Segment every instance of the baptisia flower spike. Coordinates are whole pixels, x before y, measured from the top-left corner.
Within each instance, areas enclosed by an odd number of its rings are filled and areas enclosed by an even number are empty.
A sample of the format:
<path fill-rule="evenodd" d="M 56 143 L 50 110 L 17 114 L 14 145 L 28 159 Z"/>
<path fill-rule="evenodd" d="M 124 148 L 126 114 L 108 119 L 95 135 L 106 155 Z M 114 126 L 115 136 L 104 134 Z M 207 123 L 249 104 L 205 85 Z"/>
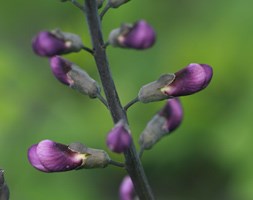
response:
<path fill-rule="evenodd" d="M 140 136 L 139 141 L 139 143 L 141 147 L 141 149 L 151 149 L 153 145 L 159 141 L 163 136 L 170 134 L 181 124 L 183 116 L 183 110 L 180 102 L 178 98 L 172 98 L 174 99 L 169 99 L 166 103 L 166 104 L 149 122 L 144 130 Z"/>
<path fill-rule="evenodd" d="M 130 147 L 132 140 L 132 139 L 129 128 L 128 127 L 124 120 L 120 120 L 108 134 L 107 137 L 107 145 L 111 151 L 118 153 L 122 153 Z"/>
<path fill-rule="evenodd" d="M 143 86 L 140 90 L 138 96 L 139 101 L 145 103 L 162 100 L 174 97 L 190 95 L 202 90 L 210 83 L 213 73 L 212 67 L 206 64 L 201 64 L 193 63 L 179 71 L 174 74 L 166 74 L 161 76 L 158 80 Z"/>
<path fill-rule="evenodd" d="M 132 181 L 130 177 L 131 176 L 125 176 L 120 185 L 119 192 L 119 194 L 120 200 L 133 200 L 134 198 L 134 186 Z"/>
<path fill-rule="evenodd" d="M 32 45 L 34 51 L 37 55 L 42 56 L 50 57 L 56 55 L 66 54 L 72 52 L 76 52 L 80 51 L 83 47 L 83 45 L 81 39 L 78 35 L 70 33 L 62 32 L 58 29 L 50 31 L 43 31 L 39 33 L 33 38 Z"/>
<path fill-rule="evenodd" d="M 4 176 L 4 170 L 2 169 L 0 169 L 0 200 L 9 200 L 9 189 L 6 183 Z"/>
<path fill-rule="evenodd" d="M 92 98 L 96 98 L 100 93 L 100 88 L 96 81 L 91 78 L 86 72 L 73 63 L 59 56 L 55 56 L 51 58 L 50 59 L 50 63 L 51 69 L 54 75 L 58 80 L 64 84 L 69 86 L 74 89 Z"/>
<path fill-rule="evenodd" d="M 31 146 L 28 151 L 28 159 L 32 166 L 41 171 L 46 172 L 59 172 L 72 170 L 84 168 L 102 168 L 106 167 L 109 163 L 110 159 L 108 155 L 105 151 L 97 149 L 91 149 L 80 143 L 73 143 L 69 145 L 60 144 L 50 140 L 44 140 L 36 144 Z"/>
<path fill-rule="evenodd" d="M 156 38 L 156 35 L 154 29 L 144 20 L 139 20 L 141 21 L 137 21 L 134 25 L 128 24 L 123 24 L 120 28 L 112 30 L 109 36 L 109 42 L 112 46 L 126 48 L 130 48 L 139 50 L 146 49 L 152 47 L 155 42 Z"/>

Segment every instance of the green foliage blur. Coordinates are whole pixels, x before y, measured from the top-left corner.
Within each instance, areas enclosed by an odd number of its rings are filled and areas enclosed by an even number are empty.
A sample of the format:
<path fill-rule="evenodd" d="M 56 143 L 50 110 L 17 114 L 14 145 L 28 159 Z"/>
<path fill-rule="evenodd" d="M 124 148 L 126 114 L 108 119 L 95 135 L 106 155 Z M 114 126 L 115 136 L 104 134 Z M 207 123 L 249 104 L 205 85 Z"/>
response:
<path fill-rule="evenodd" d="M 112 72 L 123 106 L 135 97 L 141 86 L 156 79 L 163 73 L 174 72 L 192 62 L 205 63 L 213 66 L 214 72 L 213 80 L 207 89 L 194 95 L 181 98 L 184 108 L 184 120 L 181 126 L 176 132 L 160 141 L 151 151 L 144 152 L 142 160 L 146 172 L 157 199 L 164 200 L 253 200 L 253 194 L 253 126 L 252 122 L 253 102 L 252 56 L 253 50 L 253 1 L 247 0 L 214 1 L 202 0 L 157 0 L 153 1 L 133 0 L 118 9 L 111 9 L 104 18 L 103 24 L 104 36 L 107 37 L 111 29 L 118 27 L 123 22 L 133 22 L 139 19 L 146 19 L 157 31 L 157 42 L 153 48 L 143 51 L 128 50 L 108 47 L 108 54 Z M 79 34 L 87 46 L 91 46 L 85 19 L 82 13 L 71 4 L 48 0 L 40 1 L 15 1 L 1 1 L 0 12 L 0 167 L 5 169 L 5 176 L 10 188 L 12 200 L 93 200 L 98 199 L 109 200 L 118 199 L 118 186 L 125 174 L 124 170 L 111 166 L 105 169 L 85 170 L 62 173 L 48 174 L 37 171 L 27 161 L 27 150 L 29 146 L 44 139 L 48 139 L 67 144 L 75 141 L 79 141 L 93 148 L 102 148 L 109 152 L 105 144 L 106 135 L 113 125 L 110 115 L 100 102 L 81 95 L 59 83 L 52 75 L 46 58 L 37 57 L 31 50 L 31 38 L 40 31 L 56 28 Z M 146 104 L 138 103 L 128 110 L 130 126 L 136 142 L 140 133 L 154 114 L 163 106 L 164 102 Z M 97 70 L 92 57 L 86 51 L 65 56 L 81 66 L 94 78 L 99 81 Z M 122 156 L 109 153 L 114 160 L 123 161 Z"/>

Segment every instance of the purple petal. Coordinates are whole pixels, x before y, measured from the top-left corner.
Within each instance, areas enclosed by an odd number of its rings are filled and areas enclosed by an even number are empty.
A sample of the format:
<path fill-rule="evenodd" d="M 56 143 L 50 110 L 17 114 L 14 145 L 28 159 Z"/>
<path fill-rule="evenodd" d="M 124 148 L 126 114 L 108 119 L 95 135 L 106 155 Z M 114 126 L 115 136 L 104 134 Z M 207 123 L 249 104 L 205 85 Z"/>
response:
<path fill-rule="evenodd" d="M 173 97 L 189 95 L 197 92 L 205 88 L 210 82 L 213 74 L 212 69 L 209 65 L 192 63 L 185 68 L 175 73 L 176 76 L 174 81 L 166 87 L 162 88 L 162 92 L 170 96 L 175 96 Z"/>
<path fill-rule="evenodd" d="M 132 141 L 131 136 L 129 132 L 125 127 L 124 123 L 120 122 L 116 124 L 114 128 L 111 130 L 107 136 L 107 145 L 111 151 L 118 153 L 121 153 L 128 149 Z"/>
<path fill-rule="evenodd" d="M 41 56 L 45 56 L 50 57 L 56 55 L 61 54 L 65 51 L 66 47 L 65 45 L 65 41 L 56 37 L 56 36 L 49 32 L 45 31 L 38 33 L 37 37 L 36 35 L 32 42 L 32 46 L 35 53 Z"/>
<path fill-rule="evenodd" d="M 31 165 L 37 169 L 44 172 L 49 172 L 48 169 L 45 168 L 41 163 L 37 154 L 37 147 L 38 145 L 36 144 L 34 145 L 33 145 L 29 148 L 28 153 L 28 159 Z"/>
<path fill-rule="evenodd" d="M 164 126 L 164 129 L 169 132 L 171 133 L 173 131 L 181 124 L 183 116 L 183 110 L 180 102 L 178 98 L 172 98 L 174 99 L 169 99 L 164 107 L 159 113 L 159 115 L 165 117 L 167 122 Z"/>
<path fill-rule="evenodd" d="M 131 176 L 125 176 L 120 186 L 119 192 L 120 200 L 133 200 L 134 192 L 134 186 L 130 177 Z"/>
<path fill-rule="evenodd" d="M 68 147 L 68 146 L 58 143 L 56 143 L 50 140 L 44 140 L 39 143 L 37 147 L 36 152 L 41 163 L 48 171 L 53 172 L 67 171 L 75 169 L 81 166 L 83 162 L 82 155 L 71 151 Z"/>
<path fill-rule="evenodd" d="M 73 81 L 71 79 L 67 74 L 71 69 L 71 65 L 73 65 L 68 61 L 64 59 L 59 56 L 55 56 L 50 59 L 50 63 L 51 69 L 55 77 L 61 82 L 66 85 L 68 85 L 72 84 Z"/>
<path fill-rule="evenodd" d="M 129 32 L 125 35 L 124 34 L 122 44 L 127 47 L 130 48 L 139 49 L 143 49 L 150 48 L 155 43 L 156 37 L 155 31 L 153 29 L 146 21 L 142 20 L 136 22 Z"/>

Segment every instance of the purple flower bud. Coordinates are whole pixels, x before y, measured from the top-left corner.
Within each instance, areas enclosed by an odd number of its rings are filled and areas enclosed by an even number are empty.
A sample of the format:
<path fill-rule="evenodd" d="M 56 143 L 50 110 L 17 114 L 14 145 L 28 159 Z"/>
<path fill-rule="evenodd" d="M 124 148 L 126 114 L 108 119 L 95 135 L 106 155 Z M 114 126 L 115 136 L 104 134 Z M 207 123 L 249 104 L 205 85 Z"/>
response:
<path fill-rule="evenodd" d="M 139 143 L 142 149 L 151 149 L 154 144 L 156 143 L 164 136 L 171 133 L 180 125 L 183 117 L 183 112 L 181 104 L 178 98 L 174 98 L 169 100 L 168 100 L 166 104 L 149 122 L 144 130 L 140 136 L 139 141 Z"/>
<path fill-rule="evenodd" d="M 142 50 L 140 49 L 146 49 L 152 47 L 155 42 L 156 38 L 156 35 L 154 30 L 145 20 L 141 20 L 137 22 L 134 25 L 124 24 L 119 28 L 118 29 L 114 29 L 110 34 L 109 39 L 109 43 L 116 47 L 119 47 L 136 49 Z"/>
<path fill-rule="evenodd" d="M 119 194 L 120 200 L 132 200 L 134 199 L 134 195 L 135 191 L 134 190 L 134 186 L 132 181 L 130 177 L 131 176 L 125 176 L 124 179 L 123 179 L 119 189 Z"/>
<path fill-rule="evenodd" d="M 210 82 L 213 74 L 213 70 L 210 66 L 206 64 L 202 64 L 192 63 L 183 69 L 175 73 L 175 80 L 170 84 L 161 89 L 161 91 L 165 94 L 169 96 L 173 96 L 173 97 L 189 95 L 197 92 L 200 91 L 206 87 Z"/>
<path fill-rule="evenodd" d="M 126 3 L 130 1 L 131 0 L 109 0 L 110 7 L 115 8 L 117 8 Z"/>
<path fill-rule="evenodd" d="M 5 181 L 4 174 L 4 170 L 2 169 L 0 169 L 0 200 L 9 200 L 9 189 Z"/>
<path fill-rule="evenodd" d="M 58 80 L 64 84 L 68 85 L 72 88 L 88 96 L 95 99 L 100 92 L 100 88 L 96 81 L 91 78 L 86 72 L 74 64 L 66 60 L 59 56 L 55 56 L 50 59 L 50 64 L 52 71 L 54 75 Z"/>
<path fill-rule="evenodd" d="M 28 151 L 28 159 L 32 166 L 41 171 L 46 172 L 57 172 L 73 170 L 81 167 L 84 165 L 88 155 L 73 151 L 73 150 L 69 149 L 67 145 L 62 144 L 54 142 L 50 140 L 44 140 L 39 143 L 31 146 Z"/>
<path fill-rule="evenodd" d="M 130 147 L 132 140 L 130 132 L 127 126 L 123 120 L 120 120 L 108 134 L 107 137 L 107 145 L 110 150 L 117 153 L 121 153 L 128 149 Z"/>
<path fill-rule="evenodd" d="M 208 85 L 211 80 L 213 74 L 212 69 L 209 65 L 205 64 L 199 64 L 193 63 L 179 71 L 174 74 L 166 74 L 162 75 L 159 79 L 155 81 L 143 86 L 140 90 L 138 96 L 139 101 L 145 103 L 153 102 L 154 101 L 158 101 L 174 97 L 189 95 L 197 92 L 203 89 Z"/>
<path fill-rule="evenodd" d="M 39 33 L 33 38 L 32 45 L 34 52 L 40 56 L 42 56 L 51 57 L 51 56 L 64 54 L 72 52 L 77 52 L 81 50 L 83 46 L 82 42 L 79 36 L 76 35 L 71 33 L 61 32 L 61 31 L 57 29 L 50 32 L 48 31 L 43 31 Z"/>
<path fill-rule="evenodd" d="M 67 74 L 71 69 L 71 67 L 72 63 L 67 60 L 64 59 L 59 56 L 55 56 L 51 58 L 50 59 L 50 63 L 51 69 L 54 75 L 58 80 L 64 84 L 69 85 L 73 84 L 73 82 L 69 76 Z"/>

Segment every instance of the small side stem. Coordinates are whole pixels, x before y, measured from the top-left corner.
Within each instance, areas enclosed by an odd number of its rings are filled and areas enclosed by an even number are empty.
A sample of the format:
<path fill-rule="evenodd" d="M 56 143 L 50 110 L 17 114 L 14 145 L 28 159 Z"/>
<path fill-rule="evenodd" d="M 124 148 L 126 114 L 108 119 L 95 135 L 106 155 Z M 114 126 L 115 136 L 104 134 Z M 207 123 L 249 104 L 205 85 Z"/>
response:
<path fill-rule="evenodd" d="M 85 46 L 82 46 L 82 49 L 93 55 L 94 53 L 95 52 L 91 49 Z"/>
<path fill-rule="evenodd" d="M 110 160 L 109 164 L 119 167 L 125 168 L 124 167 L 126 166 L 124 165 L 126 164 L 122 163 L 116 161 Z"/>
<path fill-rule="evenodd" d="M 139 101 L 138 97 L 136 97 L 136 98 L 132 100 L 125 106 L 124 105 L 124 109 L 126 112 L 128 108 L 131 107 L 131 106 Z"/>
<path fill-rule="evenodd" d="M 97 97 L 108 109 L 108 104 L 105 98 L 99 93 L 98 95 L 97 93 Z"/>
<path fill-rule="evenodd" d="M 79 3 L 75 0 L 71 0 L 71 3 L 81 10 L 84 11 L 84 6 Z"/>
<path fill-rule="evenodd" d="M 109 1 L 101 12 L 100 15 L 100 20 L 102 20 L 107 11 L 111 8 Z"/>

